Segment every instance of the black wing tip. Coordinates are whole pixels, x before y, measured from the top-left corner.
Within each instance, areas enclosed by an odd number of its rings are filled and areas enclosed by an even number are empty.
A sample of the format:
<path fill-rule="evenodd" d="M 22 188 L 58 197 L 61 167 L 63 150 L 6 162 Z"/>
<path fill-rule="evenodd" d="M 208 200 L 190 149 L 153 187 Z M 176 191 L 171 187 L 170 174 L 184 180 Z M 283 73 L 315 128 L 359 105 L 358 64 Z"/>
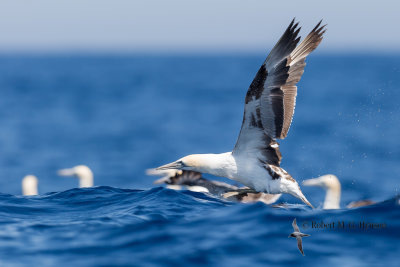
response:
<path fill-rule="evenodd" d="M 296 28 L 298 27 L 299 23 L 300 22 L 295 23 L 295 19 L 297 19 L 294 17 L 289 25 L 287 29 L 288 30 L 294 33 L 295 29 L 297 34 L 300 29 L 302 28 L 300 26 L 297 30 Z M 326 27 L 328 24 L 321 25 L 323 21 L 323 19 L 321 19 L 313 29 L 311 32 L 320 32 L 324 29 L 326 32 Z"/>
<path fill-rule="evenodd" d="M 287 28 L 285 32 L 286 33 L 291 33 L 291 34 L 295 33 L 296 30 L 296 36 L 298 32 L 298 30 L 299 22 L 295 22 L 295 18 L 293 18 L 293 19 Z"/>
<path fill-rule="evenodd" d="M 301 29 L 301 27 L 299 27 L 294 33 L 295 36 L 297 36 Z"/>
<path fill-rule="evenodd" d="M 317 29 L 321 24 L 323 19 L 322 18 L 314 28 L 315 29 Z"/>
<path fill-rule="evenodd" d="M 326 31 L 327 30 L 326 27 L 328 24 L 325 24 L 321 26 L 321 24 L 323 20 L 322 18 L 319 22 L 313 29 L 310 33 L 311 34 L 315 33 L 319 36 L 321 37 Z"/>
<path fill-rule="evenodd" d="M 295 17 L 294 17 L 289 25 L 289 28 L 291 28 L 295 22 Z"/>
<path fill-rule="evenodd" d="M 281 39 L 284 38 L 288 38 L 285 40 L 291 40 L 287 42 L 289 43 L 294 42 L 295 45 L 298 45 L 297 44 L 301 38 L 299 35 L 301 28 L 301 26 L 299 26 L 299 22 L 296 22 L 295 24 L 295 18 L 294 18 L 286 30 Z"/>
<path fill-rule="evenodd" d="M 296 24 L 295 20 L 296 22 L 296 17 L 294 17 L 290 23 L 288 27 L 289 28 L 296 27 L 299 23 L 298 21 Z"/>
<path fill-rule="evenodd" d="M 325 24 L 321 26 L 323 20 L 321 19 L 318 23 L 311 31 L 307 36 L 305 40 L 307 40 L 306 42 L 314 43 L 314 45 L 311 51 L 310 52 L 316 48 L 322 40 L 323 38 L 323 36 L 327 29 L 326 28 L 327 24 Z"/>

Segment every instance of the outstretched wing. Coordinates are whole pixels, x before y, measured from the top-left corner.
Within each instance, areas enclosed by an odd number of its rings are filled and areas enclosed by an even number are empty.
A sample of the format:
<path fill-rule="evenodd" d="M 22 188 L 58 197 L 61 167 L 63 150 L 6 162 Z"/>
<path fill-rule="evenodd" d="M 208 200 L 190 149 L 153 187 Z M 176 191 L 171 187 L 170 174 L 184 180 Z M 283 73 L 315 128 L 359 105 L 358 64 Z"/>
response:
<path fill-rule="evenodd" d="M 298 228 L 296 221 L 296 218 L 295 218 L 292 223 L 292 225 L 295 233 L 296 232 L 300 232 L 299 226 Z"/>
<path fill-rule="evenodd" d="M 296 237 L 297 241 L 298 247 L 303 256 L 304 256 L 304 254 L 302 244 L 302 238 L 300 237 Z"/>
<path fill-rule="evenodd" d="M 244 150 L 261 149 L 264 156 L 262 160 L 267 163 L 279 166 L 281 158 L 279 150 L 279 146 L 275 139 L 281 139 L 285 138 L 289 130 L 294 112 L 297 89 L 296 85 L 299 81 L 304 71 L 306 56 L 314 50 L 322 40 L 322 36 L 325 31 L 324 26 L 320 26 L 321 21 L 317 25 L 303 41 L 297 46 L 300 39 L 298 36 L 300 30 L 293 20 L 258 71 L 246 94 L 244 116 L 241 130 L 236 144 L 234 149 L 234 153 L 239 153 Z"/>

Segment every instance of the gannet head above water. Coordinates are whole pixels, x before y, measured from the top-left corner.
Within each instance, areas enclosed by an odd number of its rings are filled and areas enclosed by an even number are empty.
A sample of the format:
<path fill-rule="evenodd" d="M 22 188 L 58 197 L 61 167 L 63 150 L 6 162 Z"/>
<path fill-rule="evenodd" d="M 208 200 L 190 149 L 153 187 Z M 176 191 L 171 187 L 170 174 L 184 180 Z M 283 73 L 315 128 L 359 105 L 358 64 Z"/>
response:
<path fill-rule="evenodd" d="M 324 188 L 326 190 L 325 201 L 324 199 L 323 209 L 340 209 L 341 188 L 341 184 L 339 180 L 336 176 L 332 174 L 328 174 L 320 177 L 303 181 L 303 185 L 308 186 L 316 186 Z M 372 205 L 376 203 L 375 202 L 367 199 L 365 200 L 354 201 L 345 206 L 348 208 L 354 208 Z"/>
<path fill-rule="evenodd" d="M 28 196 L 38 195 L 38 180 L 36 176 L 32 175 L 28 175 L 24 177 L 22 181 L 22 191 L 23 195 Z"/>
<path fill-rule="evenodd" d="M 259 192 L 274 194 L 287 193 L 299 198 L 308 205 L 312 206 L 302 193 L 298 184 L 285 170 L 280 167 L 281 155 L 276 139 L 283 139 L 287 136 L 293 117 L 297 92 L 297 85 L 304 71 L 306 57 L 317 47 L 322 40 L 322 36 L 325 31 L 320 22 L 298 46 L 300 39 L 298 35 L 300 29 L 294 19 L 268 56 L 257 73 L 246 94 L 244 114 L 242 125 L 237 142 L 232 152 L 213 154 L 189 155 L 169 164 L 159 167 L 158 170 L 176 169 L 197 171 L 203 173 L 209 173 L 217 176 L 224 177 L 237 181 Z"/>
<path fill-rule="evenodd" d="M 64 176 L 73 176 L 78 178 L 79 180 L 79 186 L 80 188 L 89 187 L 93 187 L 93 173 L 90 168 L 84 165 L 79 165 L 72 168 L 59 170 L 57 175 Z"/>
<path fill-rule="evenodd" d="M 323 205 L 323 209 L 339 209 L 340 207 L 341 189 L 341 185 L 338 179 L 335 175 L 331 174 L 327 174 L 329 175 L 324 175 L 320 177 L 303 181 L 303 185 L 308 186 L 316 186 L 324 188 L 326 192 L 325 200 Z"/>

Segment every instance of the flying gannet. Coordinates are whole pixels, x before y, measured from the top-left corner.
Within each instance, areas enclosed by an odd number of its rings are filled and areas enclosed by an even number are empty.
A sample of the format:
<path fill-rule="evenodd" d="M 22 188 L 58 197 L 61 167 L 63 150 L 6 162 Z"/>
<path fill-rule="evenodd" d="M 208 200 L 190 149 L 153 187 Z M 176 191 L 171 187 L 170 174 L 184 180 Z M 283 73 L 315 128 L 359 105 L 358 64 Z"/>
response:
<path fill-rule="evenodd" d="M 79 187 L 82 188 L 89 187 L 93 187 L 93 173 L 90 168 L 84 165 L 79 165 L 72 168 L 59 170 L 57 173 L 61 176 L 73 176 L 78 178 L 79 180 Z"/>
<path fill-rule="evenodd" d="M 38 180 L 36 176 L 32 175 L 27 175 L 23 178 L 22 183 L 22 191 L 23 195 L 28 196 L 38 195 Z"/>
<path fill-rule="evenodd" d="M 303 181 L 303 185 L 308 186 L 316 186 L 324 188 L 326 191 L 325 199 L 323 205 L 323 209 L 340 209 L 341 188 L 341 184 L 339 180 L 336 175 L 331 174 L 327 174 L 329 175 L 324 175 L 317 178 L 309 179 Z M 376 202 L 369 200 L 361 200 L 359 201 L 354 201 L 350 203 L 345 207 L 350 208 L 354 208 L 358 207 L 371 205 Z"/>
<path fill-rule="evenodd" d="M 157 168 L 159 170 L 175 169 L 184 170 L 190 170 L 222 177 L 226 177 L 241 183 L 255 191 L 273 194 L 288 193 L 301 200 L 308 205 L 312 206 L 303 194 L 296 180 L 280 166 L 281 154 L 276 139 L 283 139 L 287 136 L 294 112 L 297 89 L 297 85 L 304 71 L 306 56 L 316 48 L 322 40 L 322 36 L 325 31 L 320 21 L 316 26 L 298 46 L 300 38 L 298 34 L 300 30 L 293 20 L 280 39 L 274 47 L 257 73 L 249 88 L 245 98 L 244 116 L 239 136 L 233 151 L 219 154 L 195 154 L 184 157 L 176 161 Z"/>
<path fill-rule="evenodd" d="M 164 176 L 153 183 L 156 184 L 167 184 L 167 188 L 178 190 L 184 189 L 197 192 L 205 192 L 221 197 L 245 203 L 262 202 L 266 204 L 271 204 L 275 202 L 280 198 L 281 194 L 250 193 L 240 193 L 237 186 L 232 185 L 222 182 L 209 180 L 203 177 L 201 173 L 193 171 L 178 170 L 174 169 L 168 170 L 161 170 L 149 169 L 145 172 L 149 175 Z"/>

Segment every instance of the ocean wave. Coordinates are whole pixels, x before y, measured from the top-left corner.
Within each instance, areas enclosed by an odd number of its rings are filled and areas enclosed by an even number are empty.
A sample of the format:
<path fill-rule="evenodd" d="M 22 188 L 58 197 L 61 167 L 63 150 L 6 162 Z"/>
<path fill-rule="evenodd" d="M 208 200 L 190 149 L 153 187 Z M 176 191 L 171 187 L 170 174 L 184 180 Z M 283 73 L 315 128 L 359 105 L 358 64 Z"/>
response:
<path fill-rule="evenodd" d="M 283 208 L 275 208 L 262 203 L 244 204 L 226 201 L 207 194 L 187 191 L 176 191 L 160 187 L 144 190 L 123 189 L 104 186 L 90 188 L 74 189 L 31 197 L 26 197 L 0 194 L 0 254 L 2 263 L 28 265 L 34 257 L 36 263 L 46 265 L 60 264 L 89 265 L 202 265 L 206 264 L 218 266 L 225 265 L 240 266 L 244 264 L 291 264 L 299 261 L 305 264 L 318 262 L 322 264 L 326 259 L 336 262 L 338 254 L 348 260 L 360 257 L 358 263 L 374 261 L 375 257 L 364 255 L 368 249 L 377 249 L 384 252 L 386 259 L 395 259 L 397 253 L 391 247 L 398 242 L 400 230 L 400 220 L 399 197 L 395 197 L 371 206 L 353 209 L 327 210 L 318 209 L 312 210 L 301 204 L 288 204 Z M 302 240 L 306 257 L 302 257 L 297 248 L 296 241 L 286 237 L 292 232 L 291 221 L 296 218 L 300 228 L 311 236 Z M 344 223 L 345 228 L 338 228 L 340 221 Z M 354 224 L 352 229 L 348 224 Z"/>

